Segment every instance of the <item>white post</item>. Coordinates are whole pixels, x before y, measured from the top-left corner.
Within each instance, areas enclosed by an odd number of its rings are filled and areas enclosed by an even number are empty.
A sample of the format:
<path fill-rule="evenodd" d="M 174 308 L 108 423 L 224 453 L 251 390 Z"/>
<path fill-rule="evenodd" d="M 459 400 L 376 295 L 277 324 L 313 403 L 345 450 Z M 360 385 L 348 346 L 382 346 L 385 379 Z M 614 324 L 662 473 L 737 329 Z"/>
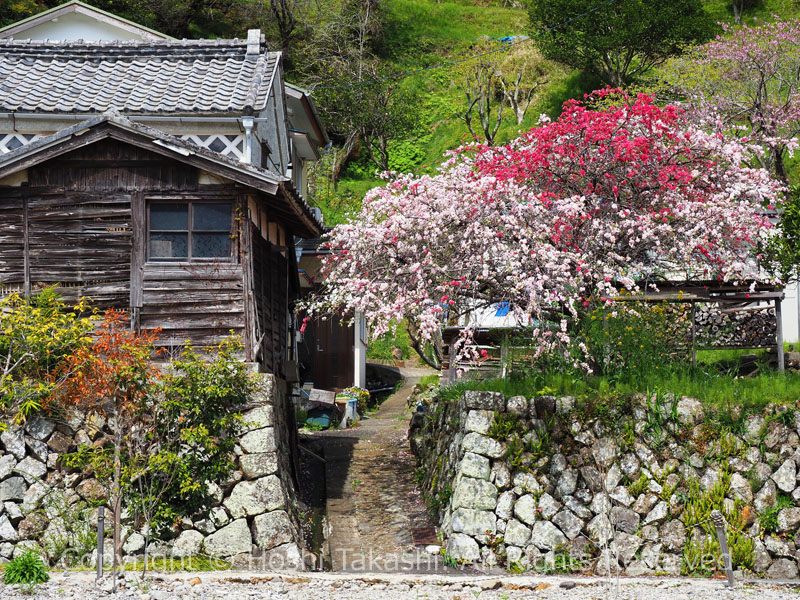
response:
<path fill-rule="evenodd" d="M 775 314 L 777 329 L 776 341 L 777 349 L 778 368 L 780 372 L 784 372 L 785 369 L 784 364 L 783 331 L 783 327 L 781 309 L 781 299 L 777 298 L 774 303 L 775 309 Z"/>
<path fill-rule="evenodd" d="M 354 350 L 353 354 L 354 368 L 354 378 L 353 385 L 362 388 L 366 388 L 366 363 L 367 345 L 366 322 L 363 313 L 357 312 L 354 321 Z"/>
<path fill-rule="evenodd" d="M 245 137 L 244 150 L 241 162 L 248 163 L 252 163 L 252 148 L 253 128 L 255 123 L 253 117 L 242 117 L 242 124 L 245 130 Z"/>

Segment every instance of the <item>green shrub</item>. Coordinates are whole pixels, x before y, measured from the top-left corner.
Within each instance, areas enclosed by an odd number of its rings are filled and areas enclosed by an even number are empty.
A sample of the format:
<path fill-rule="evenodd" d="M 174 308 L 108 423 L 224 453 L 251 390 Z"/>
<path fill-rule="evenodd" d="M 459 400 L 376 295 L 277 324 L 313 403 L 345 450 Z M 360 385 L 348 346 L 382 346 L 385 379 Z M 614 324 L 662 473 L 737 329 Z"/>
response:
<path fill-rule="evenodd" d="M 0 360 L 7 367 L 0 377 L 0 406 L 5 414 L 0 422 L 0 430 L 12 424 L 19 424 L 41 410 L 47 403 L 56 385 L 58 372 L 66 358 L 78 349 L 90 344 L 93 324 L 90 318 L 83 314 L 91 312 L 88 300 L 84 298 L 73 308 L 66 305 L 53 287 L 48 287 L 29 299 L 13 293 L 0 300 Z"/>
<path fill-rule="evenodd" d="M 759 515 L 759 523 L 763 532 L 767 534 L 774 533 L 777 531 L 778 523 L 778 512 L 786 508 L 791 508 L 796 505 L 790 496 L 783 494 L 778 494 L 776 502 L 776 505 L 768 509 Z"/>
<path fill-rule="evenodd" d="M 393 348 L 398 348 L 401 353 L 401 359 L 405 360 L 411 357 L 413 350 L 411 346 L 411 342 L 406 329 L 405 322 L 398 323 L 396 329 L 390 330 L 373 340 L 370 340 L 367 352 L 367 358 L 371 359 L 390 360 L 394 358 L 393 354 Z"/>
<path fill-rule="evenodd" d="M 38 584 L 43 583 L 49 580 L 49 576 L 46 566 L 41 557 L 31 551 L 28 551 L 6 564 L 4 575 L 4 584 Z"/>
<path fill-rule="evenodd" d="M 488 434 L 492 438 L 500 442 L 504 442 L 510 439 L 513 434 L 517 433 L 520 426 L 519 417 L 511 413 L 503 413 L 495 412 L 494 419 Z"/>

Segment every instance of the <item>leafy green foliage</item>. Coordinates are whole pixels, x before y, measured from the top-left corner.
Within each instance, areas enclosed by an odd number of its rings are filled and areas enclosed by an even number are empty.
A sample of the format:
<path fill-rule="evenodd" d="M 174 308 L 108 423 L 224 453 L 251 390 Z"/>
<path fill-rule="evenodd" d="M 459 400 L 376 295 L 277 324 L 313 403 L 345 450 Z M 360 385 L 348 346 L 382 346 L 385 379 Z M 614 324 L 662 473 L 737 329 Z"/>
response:
<path fill-rule="evenodd" d="M 603 5 L 594 0 L 533 0 L 529 6 L 532 29 L 545 32 L 535 40 L 547 57 L 595 74 L 605 83 L 615 87 L 625 86 L 671 56 L 679 53 L 686 44 L 701 42 L 712 36 L 713 23 L 703 7 L 701 0 L 618 0 L 612 4 Z M 550 29 L 568 19 L 573 19 L 568 25 Z M 588 15 L 580 16 L 593 9 L 598 9 Z"/>
<path fill-rule="evenodd" d="M 88 4 L 175 37 L 207 37 L 230 36 L 238 32 L 243 34 L 246 24 L 242 22 L 244 15 L 242 3 L 234 0 L 83 0 Z M 16 0 L 0 3 L 0 27 L 63 4 L 63 0 Z M 238 30 L 245 24 L 244 30 Z"/>
<path fill-rule="evenodd" d="M 518 415 L 504 412 L 495 412 L 493 421 L 489 431 L 489 437 L 501 442 L 505 442 L 511 438 L 513 434 L 519 434 L 520 424 Z"/>
<path fill-rule="evenodd" d="M 633 498 L 636 498 L 647 490 L 650 483 L 650 479 L 648 478 L 646 474 L 642 473 L 639 478 L 639 479 L 629 484 L 627 489 Z"/>
<path fill-rule="evenodd" d="M 764 250 L 765 262 L 766 267 L 786 281 L 797 280 L 800 274 L 800 186 L 793 186 L 783 205 L 783 210 L 778 225 L 778 235 L 774 236 Z"/>
<path fill-rule="evenodd" d="M 679 304 L 652 304 L 632 302 L 614 310 L 600 307 L 585 316 L 580 325 L 578 336 L 588 349 L 589 359 L 595 373 L 611 377 L 617 377 L 628 372 L 643 371 L 658 371 L 669 367 L 669 363 L 686 358 L 686 352 L 676 352 L 674 348 L 677 341 L 689 338 L 690 334 L 687 323 L 691 320 L 686 316 L 687 306 Z"/>
<path fill-rule="evenodd" d="M 367 358 L 374 359 L 390 360 L 394 358 L 394 348 L 398 349 L 402 360 L 408 359 L 411 355 L 412 351 L 411 342 L 407 331 L 405 322 L 400 322 L 393 331 L 391 329 L 375 339 L 370 341 L 367 352 Z"/>
<path fill-rule="evenodd" d="M 791 508 L 795 506 L 793 499 L 789 496 L 783 493 L 779 493 L 776 500 L 776 504 L 760 514 L 758 518 L 761 529 L 766 534 L 776 533 L 778 526 L 778 513 L 785 508 Z"/>
<path fill-rule="evenodd" d="M 136 398 L 118 449 L 120 465 L 120 489 L 133 515 L 140 515 L 156 531 L 171 527 L 185 515 L 194 515 L 210 507 L 211 493 L 206 482 L 224 480 L 233 466 L 233 449 L 244 426 L 241 414 L 253 389 L 253 384 L 240 357 L 241 343 L 237 338 L 229 338 L 219 344 L 212 356 L 206 358 L 187 346 L 179 358 L 171 362 L 169 371 L 159 378 L 151 371 L 140 372 L 142 393 Z M 74 453 L 61 457 L 67 467 L 89 470 L 101 481 L 114 480 L 115 446 L 84 446 Z M 92 385 L 91 377 L 83 379 L 83 385 Z M 148 357 L 153 349 L 148 345 Z"/>
<path fill-rule="evenodd" d="M 233 450 L 244 425 L 241 412 L 254 388 L 245 366 L 238 355 L 243 347 L 237 338 L 229 338 L 219 344 L 211 360 L 205 359 L 190 347 L 186 348 L 179 359 L 171 362 L 171 370 L 160 383 L 150 401 L 154 417 L 151 430 L 141 450 L 150 449 L 131 469 L 130 478 L 134 482 L 129 491 L 131 503 L 136 506 L 148 501 L 155 502 L 154 526 L 167 527 L 183 516 L 195 514 L 210 507 L 211 497 L 206 481 L 223 481 L 233 467 Z M 161 497 L 152 498 L 153 491 L 163 489 Z"/>
<path fill-rule="evenodd" d="M 722 462 L 717 482 L 707 491 L 702 491 L 697 480 L 689 480 L 688 485 L 688 492 L 681 518 L 687 528 L 700 527 L 705 533 L 705 537 L 698 539 L 691 535 L 684 546 L 682 569 L 683 575 L 710 575 L 717 571 L 721 553 L 714 526 L 710 519 L 711 510 L 720 510 L 729 526 L 726 532 L 733 568 L 742 567 L 752 570 L 753 562 L 754 540 L 741 532 L 745 526 L 743 515 L 743 503 L 737 499 L 732 510 L 727 510 L 723 502 L 730 486 L 730 473 Z"/>
<path fill-rule="evenodd" d="M 90 344 L 93 325 L 89 316 L 82 315 L 89 311 L 88 301 L 82 300 L 76 307 L 68 307 L 61 299 L 55 288 L 50 287 L 29 299 L 12 293 L 0 301 L 0 393 L 0 403 L 10 423 L 21 423 L 44 407 L 53 391 L 60 383 L 60 371 L 65 361 L 72 353 Z M 0 427 L 7 426 L 8 422 L 0 422 Z"/>
<path fill-rule="evenodd" d="M 81 558 L 90 555 L 97 545 L 97 534 L 90 518 L 91 504 L 83 500 L 72 501 L 64 491 L 56 488 L 51 488 L 42 500 L 38 508 L 26 516 L 33 522 L 41 523 L 41 530 L 37 535 L 38 542 L 49 564 L 70 567 L 78 565 Z"/>
<path fill-rule="evenodd" d="M 10 561 L 5 567 L 4 574 L 4 583 L 8 585 L 17 584 L 38 584 L 43 583 L 49 580 L 49 575 L 45 564 L 41 557 L 31 551 L 28 551 Z"/>

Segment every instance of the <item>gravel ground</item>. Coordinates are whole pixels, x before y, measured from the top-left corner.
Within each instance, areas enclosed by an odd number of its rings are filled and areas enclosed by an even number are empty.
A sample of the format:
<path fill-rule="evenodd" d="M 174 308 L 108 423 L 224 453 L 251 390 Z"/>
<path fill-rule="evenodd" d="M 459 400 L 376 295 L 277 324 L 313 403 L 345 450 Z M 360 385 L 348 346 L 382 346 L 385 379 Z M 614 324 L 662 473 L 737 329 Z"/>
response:
<path fill-rule="evenodd" d="M 124 582 L 125 588 L 113 594 L 103 590 L 108 584 L 95 585 L 91 576 L 86 573 L 53 574 L 51 581 L 37 588 L 33 597 L 41 599 L 72 599 L 89 600 L 107 598 L 150 600 L 263 598 L 269 600 L 465 600 L 565 599 L 576 600 L 679 600 L 756 598 L 766 600 L 800 597 L 800 582 L 784 585 L 771 582 L 742 583 L 733 591 L 727 590 L 719 580 L 680 579 L 641 579 L 623 578 L 618 581 L 598 578 L 526 577 L 479 578 L 395 575 L 374 577 L 319 574 L 288 575 L 241 573 L 218 573 L 155 575 L 143 582 L 131 576 Z M 32 598 L 16 586 L 0 586 L 0 598 Z"/>

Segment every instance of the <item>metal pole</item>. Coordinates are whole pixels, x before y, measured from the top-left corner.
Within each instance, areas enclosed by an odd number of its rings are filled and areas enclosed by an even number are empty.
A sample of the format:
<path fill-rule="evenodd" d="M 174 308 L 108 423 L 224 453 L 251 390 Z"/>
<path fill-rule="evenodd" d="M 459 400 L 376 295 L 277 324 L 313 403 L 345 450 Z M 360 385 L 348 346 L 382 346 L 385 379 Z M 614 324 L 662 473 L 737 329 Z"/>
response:
<path fill-rule="evenodd" d="M 103 556 L 104 540 L 104 506 L 100 506 L 98 510 L 97 539 L 97 580 L 99 581 L 103 576 L 103 564 L 104 560 Z"/>
<path fill-rule="evenodd" d="M 728 586 L 731 588 L 735 587 L 735 583 L 731 559 L 727 543 L 725 529 L 725 521 L 723 515 L 717 510 L 711 510 L 710 517 L 716 529 L 720 547 L 728 582 Z"/>

